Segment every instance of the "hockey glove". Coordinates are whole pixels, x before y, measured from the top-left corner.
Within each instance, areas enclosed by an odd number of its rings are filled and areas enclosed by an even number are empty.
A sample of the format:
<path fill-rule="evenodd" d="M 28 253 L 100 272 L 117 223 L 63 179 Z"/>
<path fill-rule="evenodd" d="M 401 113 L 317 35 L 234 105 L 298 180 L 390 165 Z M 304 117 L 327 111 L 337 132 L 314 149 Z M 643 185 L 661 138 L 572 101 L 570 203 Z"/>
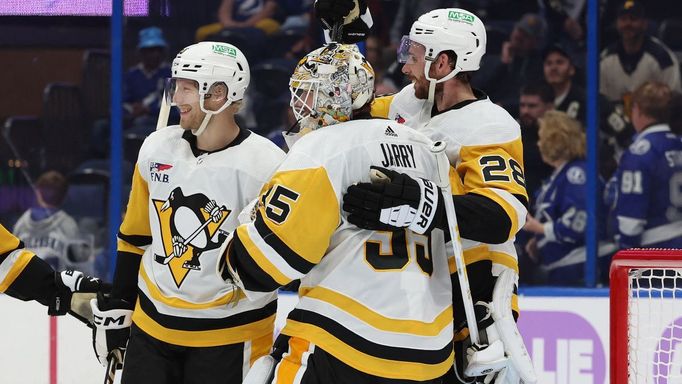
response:
<path fill-rule="evenodd" d="M 317 0 L 315 3 L 316 16 L 320 19 L 327 29 L 331 29 L 334 25 L 343 24 L 341 40 L 336 42 L 347 44 L 352 44 L 366 39 L 371 26 L 371 20 L 369 25 L 360 17 L 368 12 L 366 0 Z M 357 11 L 355 10 L 357 3 Z"/>
<path fill-rule="evenodd" d="M 338 22 L 341 22 L 350 12 L 355 6 L 355 0 L 317 0 L 315 3 L 315 10 L 317 17 L 325 22 L 330 26 Z"/>
<path fill-rule="evenodd" d="M 93 345 L 95 353 L 100 363 L 106 367 L 112 358 L 118 364 L 122 364 L 126 347 L 130 334 L 130 327 L 132 323 L 133 304 L 129 303 L 124 300 L 111 298 L 99 293 L 96 299 L 92 299 L 90 303 L 94 318 L 95 327 L 93 331 Z"/>
<path fill-rule="evenodd" d="M 349 213 L 348 221 L 362 229 L 392 231 L 399 229 L 407 228 L 418 234 L 428 233 L 445 222 L 445 215 L 443 198 L 436 185 L 431 180 L 416 178 L 384 168 L 372 166 L 370 170 L 371 183 L 360 183 L 350 186 L 343 197 L 343 210 Z"/>
<path fill-rule="evenodd" d="M 55 290 L 52 295 L 48 298 L 48 315 L 53 316 L 59 316 L 69 313 L 81 321 L 90 326 L 93 324 L 93 316 L 90 304 L 90 300 L 96 297 L 99 292 L 109 292 L 111 288 L 110 284 L 106 284 L 97 278 L 87 276 L 79 271 L 68 270 L 60 272 L 55 272 Z"/>

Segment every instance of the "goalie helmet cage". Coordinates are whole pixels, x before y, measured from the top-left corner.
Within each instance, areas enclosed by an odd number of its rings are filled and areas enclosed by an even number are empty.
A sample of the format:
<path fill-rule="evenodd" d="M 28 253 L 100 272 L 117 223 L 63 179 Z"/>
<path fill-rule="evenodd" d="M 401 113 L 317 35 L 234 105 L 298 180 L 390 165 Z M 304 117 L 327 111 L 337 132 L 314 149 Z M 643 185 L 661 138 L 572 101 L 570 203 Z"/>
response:
<path fill-rule="evenodd" d="M 682 320 L 682 250 L 672 249 L 632 249 L 618 252 L 613 259 L 610 269 L 610 383 L 615 384 L 665 384 L 682 382 Z"/>

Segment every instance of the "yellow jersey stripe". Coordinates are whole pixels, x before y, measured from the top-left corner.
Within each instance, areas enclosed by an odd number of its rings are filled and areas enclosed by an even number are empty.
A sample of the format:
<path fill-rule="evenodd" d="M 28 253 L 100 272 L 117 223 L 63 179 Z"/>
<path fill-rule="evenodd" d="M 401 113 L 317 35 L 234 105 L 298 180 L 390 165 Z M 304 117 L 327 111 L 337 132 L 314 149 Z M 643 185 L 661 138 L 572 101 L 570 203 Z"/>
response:
<path fill-rule="evenodd" d="M 272 334 L 274 327 L 275 314 L 264 319 L 247 324 L 228 328 L 214 330 L 190 331 L 171 329 L 162 326 L 144 312 L 141 307 L 138 299 L 132 318 L 133 322 L 146 333 L 155 338 L 168 343 L 190 347 L 208 347 L 239 343 L 249 340 L 256 339 L 266 335 Z"/>
<path fill-rule="evenodd" d="M 454 349 L 445 361 L 437 364 L 429 364 L 391 360 L 375 357 L 359 351 L 351 347 L 323 329 L 314 325 L 299 322 L 288 319 L 286 327 L 281 332 L 290 336 L 304 338 L 312 342 L 343 362 L 360 371 L 376 376 L 393 379 L 402 379 L 422 381 L 434 379 L 444 375 L 453 364 L 454 354 Z"/>
<path fill-rule="evenodd" d="M 345 295 L 320 286 L 312 288 L 310 287 L 300 287 L 299 292 L 302 297 L 316 299 L 330 304 L 359 319 L 377 329 L 388 332 L 403 333 L 422 336 L 436 336 L 440 334 L 444 328 L 449 326 L 452 322 L 452 305 L 443 310 L 431 323 L 414 320 L 395 319 L 384 316 L 376 312 L 359 302 Z"/>
<path fill-rule="evenodd" d="M 511 222 L 511 228 L 507 238 L 507 240 L 511 239 L 518 232 L 519 228 L 519 216 L 517 211 L 513 205 L 512 205 L 501 196 L 491 189 L 485 188 L 479 188 L 481 189 L 476 189 L 472 192 L 479 195 L 484 196 L 492 200 L 500 206 L 501 206 L 509 218 Z"/>
<path fill-rule="evenodd" d="M 226 305 L 234 299 L 235 294 L 239 296 L 239 300 L 245 297 L 242 291 L 238 291 L 236 290 L 213 301 L 205 303 L 192 303 L 176 297 L 170 297 L 164 296 L 155 284 L 150 279 L 144 268 L 144 264 L 141 264 L 139 274 L 145 284 L 152 299 L 174 308 L 196 310 L 207 309 Z"/>

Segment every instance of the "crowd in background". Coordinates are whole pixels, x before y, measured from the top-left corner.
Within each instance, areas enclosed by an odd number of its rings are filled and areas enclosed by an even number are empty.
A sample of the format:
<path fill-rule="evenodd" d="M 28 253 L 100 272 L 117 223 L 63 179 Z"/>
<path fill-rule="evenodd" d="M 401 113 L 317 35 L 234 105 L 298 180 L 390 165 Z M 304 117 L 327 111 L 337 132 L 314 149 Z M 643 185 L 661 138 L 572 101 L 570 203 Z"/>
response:
<path fill-rule="evenodd" d="M 487 29 L 487 53 L 471 82 L 518 119 L 523 135 L 525 180 L 530 202 L 528 222 L 517 239 L 522 284 L 582 285 L 585 254 L 586 194 L 585 131 L 586 105 L 585 81 L 586 1 L 574 0 L 450 0 L 367 0 L 374 22 L 371 35 L 361 47 L 376 73 L 376 94 L 395 93 L 408 83 L 395 56 L 401 37 L 409 33 L 410 24 L 420 15 L 436 8 L 462 7 L 482 17 Z M 677 134 L 682 132 L 681 72 L 678 57 L 682 56 L 682 40 L 678 35 L 682 15 L 664 1 L 601 1 L 601 44 L 599 98 L 599 190 L 604 199 L 598 207 L 600 282 L 607 283 L 607 268 L 610 257 L 618 248 L 642 246 L 682 246 L 670 238 L 682 225 L 682 144 Z M 289 108 L 288 79 L 295 65 L 304 54 L 323 43 L 322 29 L 313 13 L 313 0 L 220 0 L 206 13 L 214 17 L 199 23 L 187 39 L 229 42 L 239 47 L 249 59 L 252 82 L 239 123 L 283 146 L 281 132 L 296 122 Z M 107 185 L 83 182 L 83 164 L 52 170 L 48 160 L 44 166 L 31 168 L 35 198 L 27 201 L 25 213 L 0 208 L 0 217 L 6 225 L 17 220 L 14 232 L 30 246 L 50 249 L 37 253 L 50 258 L 57 269 L 71 267 L 106 276 L 105 214 L 95 215 L 83 213 L 84 195 L 100 202 Z M 185 45 L 186 41 L 171 41 L 167 30 L 149 24 L 139 29 L 134 52 L 139 61 L 124 74 L 124 128 L 127 166 L 123 178 L 128 181 L 141 140 L 155 129 L 165 79 L 169 77 L 173 47 Z M 108 156 L 109 118 L 92 119 L 86 130 L 90 169 L 96 169 Z M 171 124 L 178 117 L 171 113 Z"/>

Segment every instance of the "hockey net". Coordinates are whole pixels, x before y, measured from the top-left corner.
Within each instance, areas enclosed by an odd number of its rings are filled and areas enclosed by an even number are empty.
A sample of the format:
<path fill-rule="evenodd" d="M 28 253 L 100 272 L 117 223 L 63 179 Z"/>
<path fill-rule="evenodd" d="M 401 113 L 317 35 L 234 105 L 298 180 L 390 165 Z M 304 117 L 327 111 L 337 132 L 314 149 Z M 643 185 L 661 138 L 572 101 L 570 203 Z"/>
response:
<path fill-rule="evenodd" d="M 682 383 L 682 250 L 642 249 L 619 251 L 614 257 L 610 270 L 610 328 L 611 360 L 610 375 L 612 384 L 663 384 Z"/>

